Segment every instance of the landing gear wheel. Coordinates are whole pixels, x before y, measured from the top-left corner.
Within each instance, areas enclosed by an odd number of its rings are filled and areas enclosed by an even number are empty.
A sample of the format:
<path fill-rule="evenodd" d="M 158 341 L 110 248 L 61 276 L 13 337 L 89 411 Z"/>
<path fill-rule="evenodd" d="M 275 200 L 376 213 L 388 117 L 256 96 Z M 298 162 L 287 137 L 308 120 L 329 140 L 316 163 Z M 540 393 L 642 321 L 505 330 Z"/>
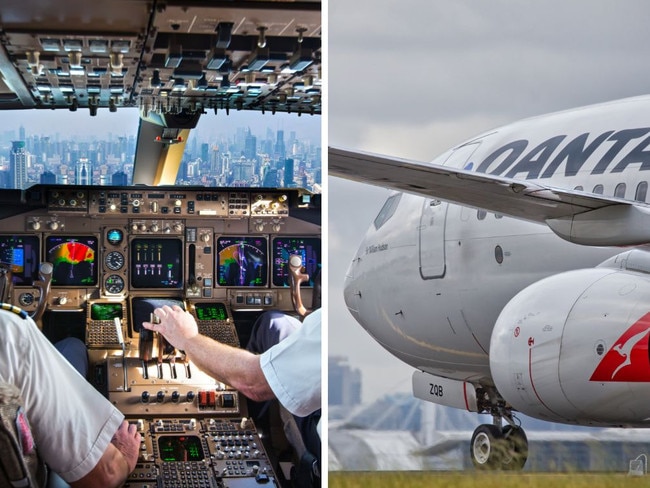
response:
<path fill-rule="evenodd" d="M 472 436 L 470 447 L 471 458 L 474 465 L 477 469 L 484 470 L 494 470 L 501 469 L 504 455 L 504 443 L 502 431 L 500 427 L 489 424 L 484 424 L 477 427 Z"/>
<path fill-rule="evenodd" d="M 523 469 L 528 457 L 528 445 L 527 438 L 524 431 L 521 427 L 514 427 L 510 425 L 506 425 L 503 429 L 502 434 L 503 439 L 506 443 L 504 453 L 502 460 L 502 469 L 517 471 Z"/>

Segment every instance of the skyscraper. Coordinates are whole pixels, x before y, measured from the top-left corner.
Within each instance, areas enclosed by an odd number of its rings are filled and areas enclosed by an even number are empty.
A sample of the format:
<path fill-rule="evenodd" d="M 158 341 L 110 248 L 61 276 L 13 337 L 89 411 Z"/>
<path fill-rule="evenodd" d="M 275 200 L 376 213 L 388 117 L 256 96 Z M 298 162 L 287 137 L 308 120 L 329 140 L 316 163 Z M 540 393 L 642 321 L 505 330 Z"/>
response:
<path fill-rule="evenodd" d="M 246 133 L 244 151 L 244 155 L 248 160 L 252 160 L 256 159 L 257 155 L 257 137 L 253 136 L 249 128 Z"/>
<path fill-rule="evenodd" d="M 76 163 L 75 170 L 75 184 L 80 185 L 88 185 L 92 184 L 92 166 L 87 158 L 82 158 Z"/>
<path fill-rule="evenodd" d="M 283 161 L 286 157 L 286 153 L 284 139 L 284 130 L 278 130 L 276 134 L 276 139 L 274 151 L 275 160 L 279 161 Z"/>
<path fill-rule="evenodd" d="M 294 160 L 290 158 L 285 159 L 284 178 L 284 187 L 287 188 L 294 187 L 295 185 L 293 180 L 294 178 Z"/>
<path fill-rule="evenodd" d="M 10 155 L 10 161 L 11 183 L 12 187 L 16 189 L 25 189 L 27 185 L 27 154 L 25 146 L 25 141 L 12 141 L 12 147 Z"/>
<path fill-rule="evenodd" d="M 334 406 L 338 405 L 351 406 L 358 405 L 361 401 L 361 372 L 357 369 L 350 368 L 347 358 L 336 356 L 330 356 L 328 362 L 328 371 L 329 405 Z"/>

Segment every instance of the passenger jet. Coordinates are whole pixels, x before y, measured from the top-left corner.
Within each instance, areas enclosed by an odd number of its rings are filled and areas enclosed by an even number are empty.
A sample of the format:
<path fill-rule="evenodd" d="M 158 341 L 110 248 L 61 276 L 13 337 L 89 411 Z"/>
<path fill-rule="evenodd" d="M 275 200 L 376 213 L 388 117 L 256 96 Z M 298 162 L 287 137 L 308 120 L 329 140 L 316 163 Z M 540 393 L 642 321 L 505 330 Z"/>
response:
<path fill-rule="evenodd" d="M 430 164 L 336 148 L 329 148 L 329 175 L 394 189 L 368 230 L 346 274 L 345 301 L 352 315 L 386 350 L 413 367 L 413 392 L 416 397 L 439 404 L 493 415 L 493 424 L 480 425 L 473 434 L 470 449 L 474 465 L 483 469 L 521 469 L 527 460 L 527 439 L 516 416 L 517 412 L 548 421 L 591 426 L 650 427 L 650 249 L 650 206 L 647 202 L 650 177 L 650 96 L 642 96 L 531 118 L 484 133 L 445 152 Z"/>

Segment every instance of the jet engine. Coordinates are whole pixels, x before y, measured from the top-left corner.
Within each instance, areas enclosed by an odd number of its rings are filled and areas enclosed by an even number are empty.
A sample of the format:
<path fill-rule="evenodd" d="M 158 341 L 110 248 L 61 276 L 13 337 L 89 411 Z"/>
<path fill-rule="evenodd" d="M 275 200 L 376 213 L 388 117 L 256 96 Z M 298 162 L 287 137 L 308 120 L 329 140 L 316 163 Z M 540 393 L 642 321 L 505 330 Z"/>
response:
<path fill-rule="evenodd" d="M 500 394 L 512 408 L 532 417 L 557 422 L 586 425 L 647 427 L 650 423 L 650 361 L 649 353 L 650 321 L 650 260 L 647 252 L 634 250 L 616 256 L 596 268 L 572 271 L 549 277 L 524 289 L 506 305 L 495 324 L 490 344 L 490 366 L 493 379 Z"/>

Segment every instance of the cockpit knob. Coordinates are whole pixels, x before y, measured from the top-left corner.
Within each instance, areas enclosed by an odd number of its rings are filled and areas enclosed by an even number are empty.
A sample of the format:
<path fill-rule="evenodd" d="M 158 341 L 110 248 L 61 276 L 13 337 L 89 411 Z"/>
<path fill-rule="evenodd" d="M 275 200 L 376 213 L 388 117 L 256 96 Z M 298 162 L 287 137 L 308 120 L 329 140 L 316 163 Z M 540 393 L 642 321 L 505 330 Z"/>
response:
<path fill-rule="evenodd" d="M 52 222 L 49 222 L 48 226 L 50 230 L 57 230 L 59 227 L 59 222 L 55 221 L 50 221 Z"/>
<path fill-rule="evenodd" d="M 158 232 L 159 230 L 160 229 L 158 224 L 157 223 L 153 223 L 150 228 L 152 232 Z"/>
<path fill-rule="evenodd" d="M 30 226 L 32 229 L 33 230 L 38 230 L 41 228 L 41 224 L 40 221 L 35 220 L 31 222 Z"/>
<path fill-rule="evenodd" d="M 141 399 L 142 403 L 148 403 L 150 398 L 150 395 L 148 391 L 143 391 L 141 395 Z"/>

